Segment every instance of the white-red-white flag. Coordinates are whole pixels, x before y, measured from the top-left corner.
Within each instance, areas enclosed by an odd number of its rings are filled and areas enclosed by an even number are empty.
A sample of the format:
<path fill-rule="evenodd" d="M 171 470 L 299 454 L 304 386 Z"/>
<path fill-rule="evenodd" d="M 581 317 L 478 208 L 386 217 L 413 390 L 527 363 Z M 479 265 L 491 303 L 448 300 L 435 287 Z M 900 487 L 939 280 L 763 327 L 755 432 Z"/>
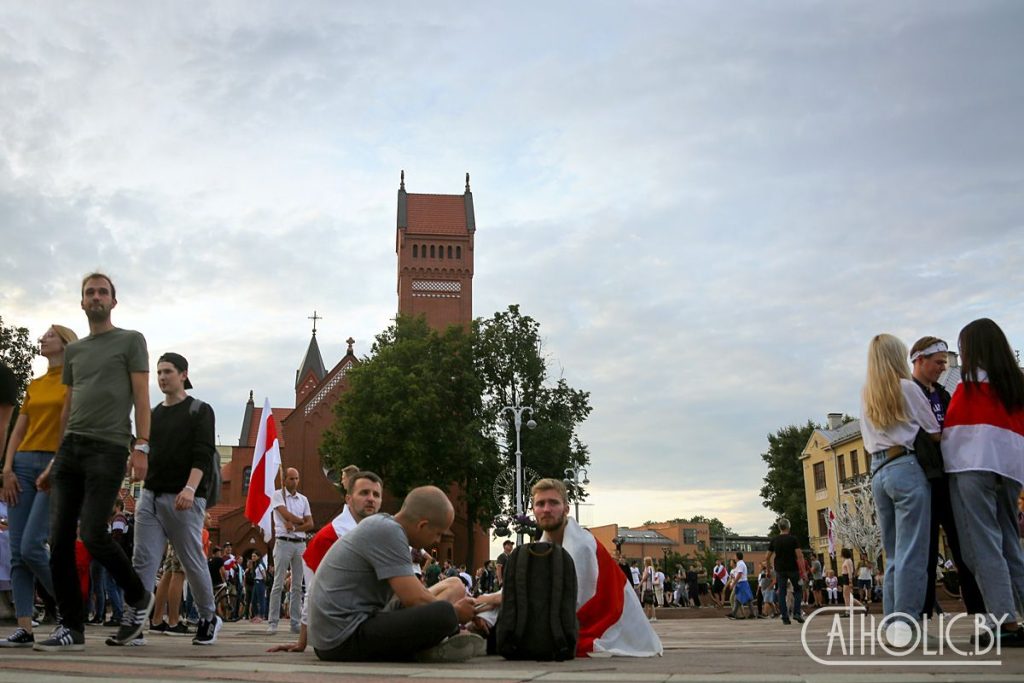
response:
<path fill-rule="evenodd" d="M 272 536 L 272 514 L 271 499 L 276 489 L 275 480 L 280 467 L 281 459 L 276 425 L 268 398 L 265 403 L 261 416 L 259 429 L 254 451 L 248 494 L 245 509 L 246 517 L 255 525 L 261 527 L 265 542 L 269 542 Z"/>
<path fill-rule="evenodd" d="M 828 507 L 827 516 L 827 529 L 828 549 L 830 557 L 835 558 L 835 524 L 836 516 L 834 510 Z"/>

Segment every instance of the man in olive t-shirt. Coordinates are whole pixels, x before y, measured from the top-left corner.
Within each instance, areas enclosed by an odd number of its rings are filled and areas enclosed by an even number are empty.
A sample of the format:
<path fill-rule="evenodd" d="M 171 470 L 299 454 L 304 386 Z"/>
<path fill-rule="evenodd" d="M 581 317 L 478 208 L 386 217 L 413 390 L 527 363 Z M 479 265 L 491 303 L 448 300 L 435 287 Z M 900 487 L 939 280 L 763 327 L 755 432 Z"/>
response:
<path fill-rule="evenodd" d="M 81 305 L 89 321 L 90 335 L 66 347 L 62 381 L 68 386 L 62 417 L 63 440 L 50 466 L 39 478 L 39 487 L 53 489 L 50 505 L 51 571 L 62 623 L 47 640 L 36 641 L 34 649 L 45 651 L 84 650 L 85 609 L 79 590 L 75 558 L 75 537 L 78 533 L 92 557 L 104 566 L 124 592 L 126 605 L 119 631 L 106 641 L 108 645 L 127 645 L 140 636 L 154 596 L 141 582 L 128 557 L 107 531 L 107 522 L 121 489 L 132 436 L 129 415 L 134 407 L 138 437 L 130 455 L 132 481 L 144 480 L 148 462 L 150 419 L 148 387 L 148 353 L 144 337 L 138 332 L 114 327 L 109 316 L 117 302 L 114 286 L 108 276 L 95 272 L 83 279 Z"/>

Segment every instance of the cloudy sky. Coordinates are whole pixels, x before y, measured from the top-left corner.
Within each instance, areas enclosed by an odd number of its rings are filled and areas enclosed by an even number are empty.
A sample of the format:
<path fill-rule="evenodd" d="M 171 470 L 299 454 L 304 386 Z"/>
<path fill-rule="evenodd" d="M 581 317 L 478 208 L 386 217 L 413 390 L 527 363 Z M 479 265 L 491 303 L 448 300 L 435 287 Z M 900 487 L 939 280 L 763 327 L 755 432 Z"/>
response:
<path fill-rule="evenodd" d="M 552 371 L 591 393 L 594 412 L 582 432 L 593 453 L 591 506 L 581 514 L 584 522 L 625 524 L 698 513 L 718 516 L 740 532 L 763 533 L 772 520 L 759 498 L 767 433 L 838 410 L 856 415 L 868 338 L 885 330 L 910 341 L 927 332 L 953 340 L 964 323 L 985 315 L 1001 324 L 1016 348 L 1024 343 L 1024 218 L 1024 4 L 1017 2 L 733 2 L 573 2 L 471 7 L 463 3 L 250 2 L 4 3 L 0 11 L 0 312 L 5 324 L 25 325 L 37 336 L 53 321 L 88 329 L 78 303 L 78 279 L 95 267 L 112 273 L 120 295 L 114 323 L 145 332 L 153 355 L 172 348 L 190 357 L 197 394 L 216 407 L 221 442 L 235 442 L 249 389 L 281 406 L 292 406 L 294 374 L 308 343 L 312 310 L 324 316 L 318 337 L 329 368 L 340 359 L 351 334 L 361 355 L 396 311 L 394 233 L 398 172 L 404 168 L 409 192 L 459 194 L 470 171 L 477 216 L 475 315 L 486 316 L 515 302 L 541 323 Z"/>

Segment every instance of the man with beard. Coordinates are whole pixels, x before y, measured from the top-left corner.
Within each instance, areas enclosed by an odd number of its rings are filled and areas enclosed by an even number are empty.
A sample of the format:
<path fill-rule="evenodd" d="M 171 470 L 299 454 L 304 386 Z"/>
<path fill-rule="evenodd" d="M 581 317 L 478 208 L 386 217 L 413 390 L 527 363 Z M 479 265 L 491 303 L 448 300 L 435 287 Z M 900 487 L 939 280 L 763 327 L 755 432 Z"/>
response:
<path fill-rule="evenodd" d="M 118 328 L 111 323 L 111 310 L 117 305 L 116 290 L 108 275 L 93 272 L 82 280 L 81 305 L 89 321 L 90 335 L 66 347 L 62 380 L 68 387 L 62 417 L 63 439 L 57 453 L 37 482 L 40 490 L 53 489 L 50 505 L 51 568 L 61 622 L 48 639 L 34 643 L 36 651 L 78 651 L 84 649 L 84 607 L 79 588 L 75 559 L 75 543 L 78 532 L 89 553 L 107 569 L 124 592 L 126 604 L 120 628 L 110 641 L 124 646 L 140 636 L 155 597 L 134 571 L 130 560 L 107 531 L 107 521 L 119 493 L 128 459 L 132 481 L 144 481 L 148 465 L 150 426 L 148 349 L 142 333 Z M 137 437 L 128 456 L 132 437 L 129 415 L 134 408 Z"/>
<path fill-rule="evenodd" d="M 577 656 L 661 656 L 663 648 L 659 638 L 645 616 L 632 586 L 608 551 L 593 536 L 568 515 L 569 507 L 565 485 L 561 480 L 548 478 L 539 480 L 531 489 L 533 513 L 539 527 L 544 533 L 542 540 L 562 546 L 572 556 L 577 576 L 578 590 L 576 604 L 579 632 L 577 643 Z M 480 597 L 480 603 L 500 606 L 500 593 Z"/>

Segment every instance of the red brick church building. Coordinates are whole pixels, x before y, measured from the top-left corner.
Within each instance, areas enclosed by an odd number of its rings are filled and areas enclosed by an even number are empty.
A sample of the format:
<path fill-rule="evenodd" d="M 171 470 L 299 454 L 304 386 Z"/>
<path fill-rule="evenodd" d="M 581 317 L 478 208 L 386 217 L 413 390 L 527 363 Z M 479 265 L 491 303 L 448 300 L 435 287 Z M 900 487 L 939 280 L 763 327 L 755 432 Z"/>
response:
<path fill-rule="evenodd" d="M 430 325 L 440 330 L 452 324 L 467 325 L 472 321 L 472 285 L 474 257 L 475 217 L 468 173 L 463 195 L 415 194 L 406 192 L 403 171 L 398 192 L 396 238 L 398 313 L 406 315 L 424 315 Z M 348 388 L 347 372 L 359 362 L 353 350 L 355 341 L 349 337 L 346 355 L 327 371 L 317 342 L 315 312 L 313 334 L 295 376 L 295 408 L 271 408 L 278 426 L 283 466 L 300 470 L 300 491 L 309 498 L 316 529 L 327 524 L 340 512 L 344 502 L 337 486 L 337 473 L 325 471 L 318 453 L 322 435 L 335 420 L 334 405 Z M 265 553 L 266 547 L 258 530 L 245 518 L 244 509 L 255 442 L 263 408 L 255 404 L 251 390 L 244 414 L 238 445 L 232 448 L 231 460 L 222 467 L 223 486 L 221 502 L 211 509 L 211 537 L 218 542 L 231 541 L 237 554 L 253 547 Z M 456 504 L 456 520 L 437 548 L 437 558 L 464 561 L 470 527 L 476 535 L 473 568 L 482 564 L 488 557 L 488 534 L 477 525 L 469 525 L 462 510 Z M 386 497 L 384 509 L 392 511 L 398 506 Z"/>

